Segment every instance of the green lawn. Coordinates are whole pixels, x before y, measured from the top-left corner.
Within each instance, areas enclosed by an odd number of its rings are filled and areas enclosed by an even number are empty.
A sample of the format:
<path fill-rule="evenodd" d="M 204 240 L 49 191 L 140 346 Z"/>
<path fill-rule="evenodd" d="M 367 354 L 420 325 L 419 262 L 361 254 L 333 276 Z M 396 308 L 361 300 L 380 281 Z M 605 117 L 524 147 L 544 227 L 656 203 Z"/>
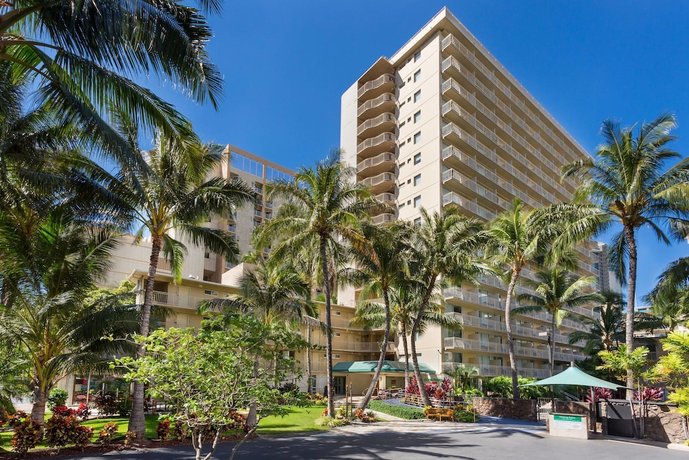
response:
<path fill-rule="evenodd" d="M 320 427 L 315 425 L 314 422 L 321 414 L 325 406 L 312 406 L 308 407 L 289 407 L 289 413 L 283 417 L 277 416 L 266 417 L 259 422 L 258 434 L 274 434 L 319 431 L 327 430 L 327 427 Z"/>
<path fill-rule="evenodd" d="M 322 413 L 324 406 L 312 406 L 308 407 L 290 407 L 288 414 L 283 417 L 279 416 L 266 417 L 260 421 L 258 433 L 265 435 L 318 431 L 327 430 L 327 427 L 316 426 L 314 422 Z M 112 417 L 87 420 L 82 425 L 93 428 L 93 441 L 97 440 L 100 431 L 107 422 L 114 422 L 118 424 L 118 433 L 125 435 L 129 419 L 120 417 Z M 158 415 L 146 415 L 146 437 L 152 439 L 157 437 L 156 431 L 158 420 Z M 12 431 L 0 431 L 0 452 L 11 450 Z M 37 448 L 45 448 L 46 446 L 42 444 Z"/>

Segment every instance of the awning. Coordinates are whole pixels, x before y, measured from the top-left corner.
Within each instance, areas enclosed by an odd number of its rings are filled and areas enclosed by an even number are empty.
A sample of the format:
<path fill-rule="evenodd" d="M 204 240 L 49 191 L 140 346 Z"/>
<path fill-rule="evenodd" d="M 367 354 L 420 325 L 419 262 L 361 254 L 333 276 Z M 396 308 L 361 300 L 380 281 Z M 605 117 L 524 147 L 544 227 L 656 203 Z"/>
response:
<path fill-rule="evenodd" d="M 334 364 L 333 368 L 333 372 L 360 373 L 371 373 L 375 372 L 378 362 L 378 361 L 348 361 Z M 403 373 L 405 370 L 405 363 L 398 361 L 389 361 L 385 360 L 381 372 L 384 373 Z M 422 373 L 431 373 L 435 374 L 434 370 L 423 363 L 419 363 L 419 368 Z M 413 367 L 410 362 L 409 369 L 409 373 L 413 372 Z"/>
<path fill-rule="evenodd" d="M 539 386 L 560 385 L 564 385 L 606 388 L 616 390 L 619 388 L 625 388 L 624 386 L 603 380 L 590 375 L 573 366 L 571 366 L 563 372 L 543 380 L 527 384 L 520 386 Z"/>

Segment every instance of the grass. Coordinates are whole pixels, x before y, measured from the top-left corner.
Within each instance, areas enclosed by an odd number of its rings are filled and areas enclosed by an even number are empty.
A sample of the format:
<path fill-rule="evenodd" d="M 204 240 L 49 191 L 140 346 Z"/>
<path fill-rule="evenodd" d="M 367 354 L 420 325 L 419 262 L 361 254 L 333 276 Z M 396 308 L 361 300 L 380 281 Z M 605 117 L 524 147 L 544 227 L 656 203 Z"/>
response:
<path fill-rule="evenodd" d="M 322 413 L 324 406 L 311 406 L 307 407 L 289 407 L 287 416 L 272 416 L 262 419 L 259 423 L 258 433 L 264 435 L 271 435 L 318 431 L 323 431 L 329 428 L 316 426 L 314 422 Z M 96 442 L 100 431 L 106 423 L 113 422 L 118 424 L 118 433 L 123 436 L 127 432 L 128 418 L 124 417 L 111 417 L 107 418 L 90 419 L 81 424 L 93 428 L 92 441 Z M 157 438 L 158 415 L 146 415 L 146 437 L 150 439 Z M 12 450 L 11 442 L 13 431 L 0 431 L 0 452 Z M 39 444 L 36 449 L 47 448 L 46 444 Z"/>
<path fill-rule="evenodd" d="M 372 410 L 408 420 L 423 419 L 425 418 L 423 410 L 419 408 L 399 405 L 395 405 L 376 400 L 371 400 L 369 403 L 368 408 Z"/>
<path fill-rule="evenodd" d="M 307 407 L 290 407 L 288 415 L 282 416 L 269 416 L 259 422 L 258 434 L 278 434 L 317 431 L 327 430 L 328 428 L 315 425 L 315 419 L 321 416 L 324 406 L 309 406 Z"/>

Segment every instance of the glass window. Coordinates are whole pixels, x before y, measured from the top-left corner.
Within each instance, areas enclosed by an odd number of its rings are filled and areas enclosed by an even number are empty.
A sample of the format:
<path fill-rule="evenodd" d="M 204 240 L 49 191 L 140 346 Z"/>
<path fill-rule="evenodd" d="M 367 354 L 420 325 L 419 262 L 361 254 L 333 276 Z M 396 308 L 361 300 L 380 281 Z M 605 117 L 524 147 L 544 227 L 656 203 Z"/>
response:
<path fill-rule="evenodd" d="M 415 226 L 420 226 L 421 224 L 421 218 L 419 217 L 415 219 L 414 220 L 413 222 Z"/>
<path fill-rule="evenodd" d="M 418 132 L 414 134 L 413 139 L 413 143 L 416 144 L 420 141 L 421 132 Z"/>
<path fill-rule="evenodd" d="M 414 55 L 414 62 L 416 62 L 420 59 L 421 55 L 421 51 L 417 51 Z"/>
<path fill-rule="evenodd" d="M 413 203 L 414 208 L 418 208 L 420 205 L 421 201 L 421 197 L 420 195 L 415 197 L 414 196 Z"/>
<path fill-rule="evenodd" d="M 414 123 L 416 123 L 420 121 L 421 111 L 417 111 L 414 115 L 413 117 L 414 121 Z"/>
<path fill-rule="evenodd" d="M 419 68 L 414 74 L 413 78 L 414 82 L 417 82 L 420 77 L 421 71 Z"/>
<path fill-rule="evenodd" d="M 414 186 L 416 186 L 420 183 L 421 175 L 422 174 L 417 174 L 413 179 Z"/>
<path fill-rule="evenodd" d="M 413 162 L 415 165 L 420 163 L 421 161 L 421 153 L 418 153 L 414 155 L 414 160 Z"/>
<path fill-rule="evenodd" d="M 416 102 L 420 99 L 421 91 L 422 90 L 419 90 L 414 93 L 413 98 L 414 102 Z"/>

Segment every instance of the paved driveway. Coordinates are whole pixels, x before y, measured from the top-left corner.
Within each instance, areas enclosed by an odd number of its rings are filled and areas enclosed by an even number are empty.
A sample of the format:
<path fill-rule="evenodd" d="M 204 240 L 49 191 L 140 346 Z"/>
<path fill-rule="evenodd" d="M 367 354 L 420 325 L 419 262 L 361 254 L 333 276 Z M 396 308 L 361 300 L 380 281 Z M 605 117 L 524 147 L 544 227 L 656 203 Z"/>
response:
<path fill-rule="evenodd" d="M 236 458 L 245 459 L 386 459 L 392 460 L 442 458 L 452 459 L 541 460 L 583 460 L 606 459 L 641 460 L 659 459 L 668 460 L 689 459 L 689 453 L 644 445 L 604 440 L 578 440 L 549 437 L 542 429 L 502 426 L 453 426 L 440 423 L 387 423 L 367 426 L 351 426 L 320 434 L 275 438 L 263 438 L 246 442 L 240 449 Z M 78 457 L 87 460 L 116 460 L 193 459 L 192 448 L 161 448 L 142 452 L 124 452 L 88 457 Z M 216 453 L 215 459 L 228 459 L 232 444 L 228 443 L 221 446 Z"/>

